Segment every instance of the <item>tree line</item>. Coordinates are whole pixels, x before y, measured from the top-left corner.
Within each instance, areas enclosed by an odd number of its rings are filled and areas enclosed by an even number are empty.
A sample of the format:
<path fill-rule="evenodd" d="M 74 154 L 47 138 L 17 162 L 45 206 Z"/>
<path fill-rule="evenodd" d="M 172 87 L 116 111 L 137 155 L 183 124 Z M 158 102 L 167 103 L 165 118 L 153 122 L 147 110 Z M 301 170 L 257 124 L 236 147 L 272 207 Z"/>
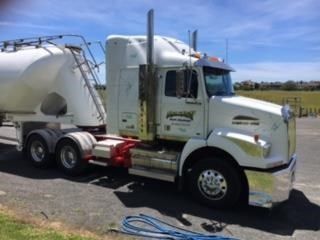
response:
<path fill-rule="evenodd" d="M 276 90 L 297 91 L 315 91 L 320 90 L 320 81 L 296 81 L 290 80 L 283 82 L 257 82 L 250 80 L 245 80 L 247 81 L 238 82 L 234 83 L 234 86 L 235 90 Z"/>

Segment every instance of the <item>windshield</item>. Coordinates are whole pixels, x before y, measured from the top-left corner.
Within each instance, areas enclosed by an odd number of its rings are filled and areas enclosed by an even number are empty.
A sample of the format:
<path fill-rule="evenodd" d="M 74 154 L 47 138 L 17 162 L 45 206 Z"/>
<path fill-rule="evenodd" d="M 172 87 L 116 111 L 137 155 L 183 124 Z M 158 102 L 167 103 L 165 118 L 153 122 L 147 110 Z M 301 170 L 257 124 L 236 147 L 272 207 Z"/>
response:
<path fill-rule="evenodd" d="M 209 97 L 216 96 L 227 96 L 234 95 L 234 92 L 232 82 L 230 75 L 230 71 L 222 69 L 215 68 L 209 67 L 205 67 L 203 68 L 204 72 L 204 77 L 206 88 L 207 93 Z"/>

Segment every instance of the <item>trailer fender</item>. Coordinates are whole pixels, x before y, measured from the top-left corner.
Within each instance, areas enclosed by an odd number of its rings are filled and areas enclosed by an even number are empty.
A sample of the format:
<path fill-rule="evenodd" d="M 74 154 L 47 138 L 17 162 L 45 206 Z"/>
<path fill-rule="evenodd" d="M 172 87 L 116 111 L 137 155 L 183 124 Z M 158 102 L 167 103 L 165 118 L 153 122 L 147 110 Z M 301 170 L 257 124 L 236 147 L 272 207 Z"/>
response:
<path fill-rule="evenodd" d="M 56 145 L 57 146 L 62 139 L 68 138 L 75 142 L 77 145 L 83 158 L 87 157 L 92 155 L 92 150 L 97 141 L 96 140 L 93 135 L 87 132 L 71 132 L 64 135 L 64 136 L 60 138 Z"/>

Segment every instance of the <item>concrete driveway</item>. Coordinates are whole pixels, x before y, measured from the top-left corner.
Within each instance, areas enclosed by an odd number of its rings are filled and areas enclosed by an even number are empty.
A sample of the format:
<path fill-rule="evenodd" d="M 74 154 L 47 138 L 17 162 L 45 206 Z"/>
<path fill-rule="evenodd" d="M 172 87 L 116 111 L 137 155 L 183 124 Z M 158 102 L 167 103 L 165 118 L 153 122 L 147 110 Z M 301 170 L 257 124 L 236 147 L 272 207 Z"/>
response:
<path fill-rule="evenodd" d="M 9 140 L 15 136 L 14 128 L 8 127 L 0 127 L 0 136 L 6 136 L 0 142 L 0 204 L 13 209 L 19 214 L 28 214 L 37 218 L 41 218 L 45 221 L 54 221 L 78 229 L 84 229 L 99 233 L 105 233 L 108 228 L 120 225 L 122 217 L 142 213 L 154 216 L 178 226 L 197 231 L 234 236 L 241 239 L 320 239 L 320 119 L 297 119 L 297 151 L 299 158 L 298 168 L 293 192 L 289 201 L 271 210 L 252 207 L 245 207 L 234 210 L 216 210 L 203 207 L 192 201 L 187 194 L 178 192 L 173 184 L 128 175 L 124 169 L 92 167 L 87 175 L 76 178 L 70 178 L 66 177 L 56 169 L 42 170 L 33 168 L 15 148 L 15 143 Z"/>

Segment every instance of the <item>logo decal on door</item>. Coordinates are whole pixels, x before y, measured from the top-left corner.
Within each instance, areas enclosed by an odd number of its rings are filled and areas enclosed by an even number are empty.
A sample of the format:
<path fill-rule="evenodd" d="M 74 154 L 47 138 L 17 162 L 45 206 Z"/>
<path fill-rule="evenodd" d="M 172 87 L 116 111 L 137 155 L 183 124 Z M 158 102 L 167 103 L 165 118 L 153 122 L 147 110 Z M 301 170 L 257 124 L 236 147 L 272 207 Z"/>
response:
<path fill-rule="evenodd" d="M 166 113 L 166 118 L 172 121 L 176 121 L 189 122 L 194 120 L 194 113 L 195 115 L 196 111 L 170 111 Z"/>

